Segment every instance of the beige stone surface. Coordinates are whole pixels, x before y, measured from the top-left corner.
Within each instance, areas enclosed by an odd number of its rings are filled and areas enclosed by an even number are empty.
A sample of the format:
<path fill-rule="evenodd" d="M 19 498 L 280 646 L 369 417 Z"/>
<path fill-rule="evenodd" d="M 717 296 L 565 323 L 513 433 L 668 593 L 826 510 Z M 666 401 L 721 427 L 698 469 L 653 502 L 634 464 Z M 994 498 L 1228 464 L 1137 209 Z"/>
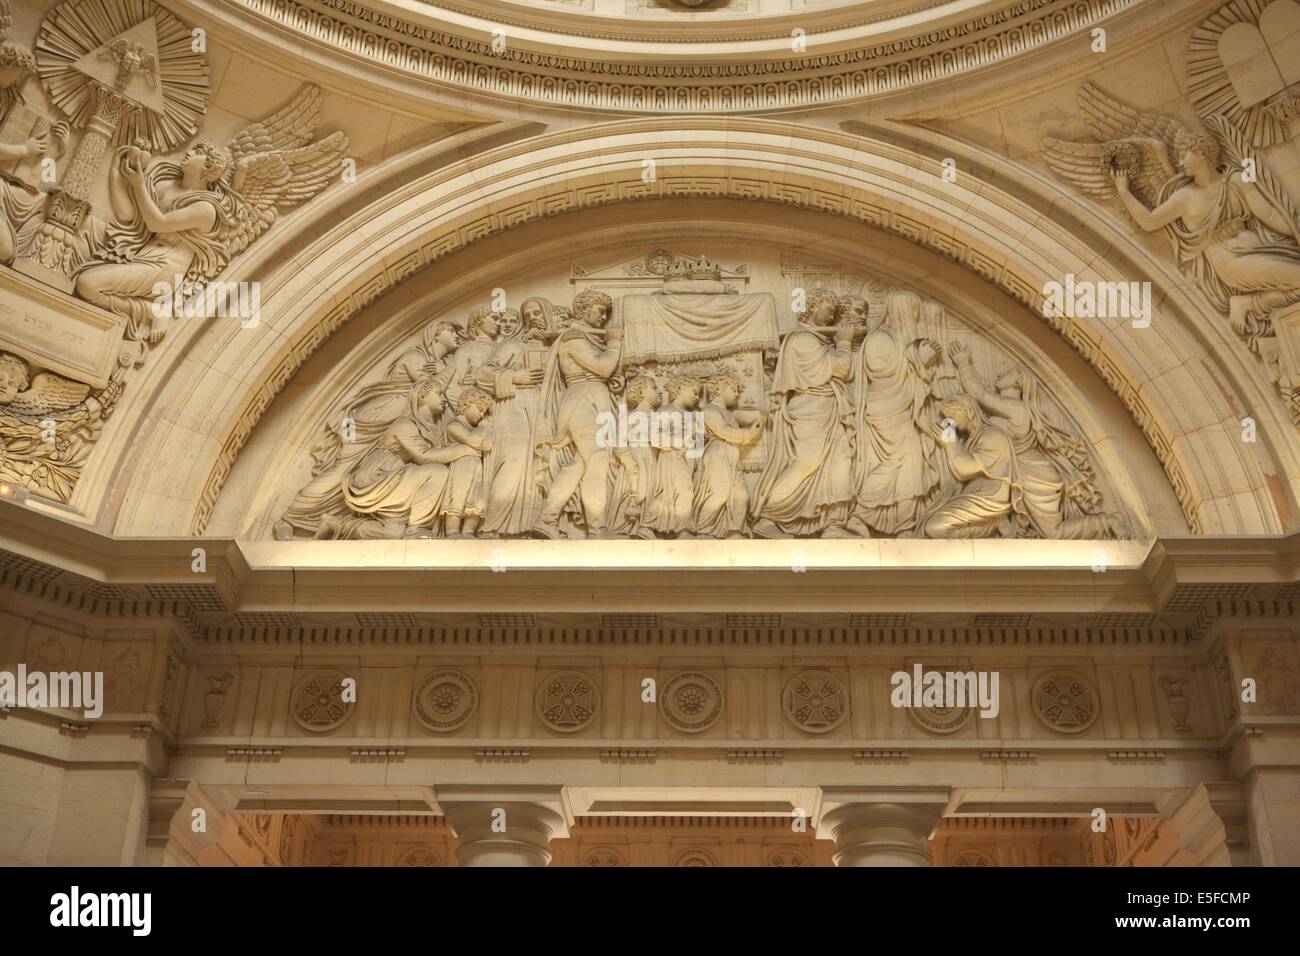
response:
<path fill-rule="evenodd" d="M 104 712 L 0 705 L 0 864 L 255 866 L 1267 866 L 1300 864 L 1300 529 L 1300 174 L 1286 29 L 1254 24 L 1260 3 L 1059 0 L 916 4 L 913 0 L 718 0 L 702 11 L 672 0 L 103 0 L 107 18 L 56 41 L 75 0 L 17 0 L 0 85 L 0 669 L 103 675 Z M 709 423 L 699 462 L 670 443 L 608 446 L 582 414 L 636 397 Z M 1151 323 L 1121 311 L 1046 313 L 1049 283 L 1147 283 Z M 898 705 L 892 690 L 913 669 L 997 680 L 996 714 L 965 698 Z M 67 52 L 111 43 L 140 7 L 179 39 L 154 61 L 120 48 L 90 73 L 68 69 Z M 257 314 L 162 315 L 159 288 L 181 283 L 256 300 Z M 512 332 L 513 312 L 531 299 L 559 307 Z M 806 381 L 777 382 L 799 361 Z"/>

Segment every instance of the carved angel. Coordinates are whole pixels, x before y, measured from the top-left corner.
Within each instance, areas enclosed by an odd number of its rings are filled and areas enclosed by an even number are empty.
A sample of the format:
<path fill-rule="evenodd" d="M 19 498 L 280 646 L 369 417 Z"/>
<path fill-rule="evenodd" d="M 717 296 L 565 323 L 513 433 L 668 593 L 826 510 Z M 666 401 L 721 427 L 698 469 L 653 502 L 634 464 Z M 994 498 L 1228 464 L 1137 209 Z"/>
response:
<path fill-rule="evenodd" d="M 94 396 L 89 395 L 90 387 L 48 372 L 31 373 L 26 361 L 9 353 L 0 354 L 0 477 L 20 482 L 28 488 L 62 501 L 68 500 L 83 465 L 121 391 L 123 377 L 121 368 L 112 376 L 106 388 Z"/>
<path fill-rule="evenodd" d="M 1173 120 L 1130 108 L 1088 82 L 1080 89 L 1079 102 L 1099 143 L 1078 143 L 1049 138 L 1044 141 L 1046 159 L 1053 170 L 1085 193 L 1103 200 L 1117 195 L 1138 226 L 1146 231 L 1165 230 L 1184 270 L 1191 274 L 1216 307 L 1228 314 L 1231 326 L 1258 352 L 1258 338 L 1272 334 L 1270 315 L 1274 310 L 1300 300 L 1300 224 L 1289 197 L 1236 127 L 1218 115 L 1205 118 L 1211 132 L 1190 131 Z M 1182 172 L 1176 172 L 1170 157 L 1176 157 Z"/>
<path fill-rule="evenodd" d="M 267 119 L 245 127 L 226 148 L 200 141 L 178 161 L 153 161 L 145 142 L 120 148 L 109 177 L 116 220 L 109 226 L 94 258 L 77 276 L 76 293 L 86 300 L 128 317 L 128 337 L 156 343 L 164 336 L 170 316 L 167 309 L 154 307 L 162 288 L 180 285 L 188 296 L 221 274 L 227 264 L 274 224 L 280 210 L 311 200 L 337 177 L 350 143 L 341 131 L 312 142 L 320 111 L 321 92 L 314 86 L 304 86 L 291 103 Z"/>

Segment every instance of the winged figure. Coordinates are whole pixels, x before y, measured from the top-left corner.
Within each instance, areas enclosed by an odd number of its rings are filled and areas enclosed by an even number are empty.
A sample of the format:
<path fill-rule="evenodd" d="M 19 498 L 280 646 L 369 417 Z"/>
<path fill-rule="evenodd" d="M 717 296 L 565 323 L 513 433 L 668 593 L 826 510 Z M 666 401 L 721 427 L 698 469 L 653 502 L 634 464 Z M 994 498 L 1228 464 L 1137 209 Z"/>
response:
<path fill-rule="evenodd" d="M 268 118 L 245 127 L 226 148 L 199 141 L 178 161 L 153 161 L 148 144 L 141 141 L 119 148 L 110 175 L 110 188 L 116 219 L 108 226 L 92 258 L 77 275 L 76 293 L 86 300 L 127 317 L 129 338 L 155 343 L 165 335 L 171 310 L 156 307 L 161 288 L 181 288 L 184 297 L 191 298 L 222 273 L 230 261 L 270 228 L 281 211 L 310 200 L 338 178 L 350 142 L 340 131 L 314 141 L 322 97 L 318 87 L 305 85 L 288 105 Z"/>
<path fill-rule="evenodd" d="M 1184 271 L 1192 277 L 1254 351 L 1260 352 L 1260 339 L 1272 335 L 1271 313 L 1300 299 L 1300 221 L 1288 195 L 1238 128 L 1219 115 L 1205 117 L 1209 131 L 1187 129 L 1174 120 L 1131 108 L 1090 83 L 1083 84 L 1078 101 L 1098 142 L 1072 142 L 1051 138 L 1044 139 L 1044 154 L 1052 171 L 1099 201 L 1117 197 L 1143 231 L 1165 231 Z"/>
<path fill-rule="evenodd" d="M 13 354 L 0 352 L 0 449 L 0 478 L 17 482 L 63 502 L 69 500 L 81 469 L 122 391 L 125 369 L 118 367 L 106 387 L 93 396 L 90 387 L 50 372 L 32 373 L 26 361 Z"/>

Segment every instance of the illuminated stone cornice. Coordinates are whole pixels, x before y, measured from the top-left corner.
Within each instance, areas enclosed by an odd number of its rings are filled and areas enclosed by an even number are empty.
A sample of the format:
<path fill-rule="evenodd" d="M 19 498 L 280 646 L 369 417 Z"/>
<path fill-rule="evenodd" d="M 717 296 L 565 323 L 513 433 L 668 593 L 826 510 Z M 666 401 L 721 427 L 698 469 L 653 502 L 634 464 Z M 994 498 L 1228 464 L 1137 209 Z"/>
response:
<path fill-rule="evenodd" d="M 842 540 L 763 541 L 585 542 L 508 541 L 252 542 L 212 538 L 114 538 L 16 504 L 0 503 L 0 590 L 13 598 L 60 606 L 67 615 L 173 618 L 200 643 L 278 646 L 289 642 L 402 647 L 414 644 L 525 643 L 536 646 L 638 646 L 663 640 L 686 644 L 841 648 L 846 645 L 1081 646 L 1183 647 L 1196 645 L 1219 615 L 1260 619 L 1260 626 L 1294 620 L 1300 589 L 1300 532 L 1280 537 L 1186 537 L 1144 542 Z M 795 543 L 803 550 L 808 570 L 792 574 L 788 554 Z M 505 548 L 511 565 L 506 573 L 493 572 L 494 551 Z M 194 548 L 204 549 L 204 570 L 193 571 Z M 1107 571 L 1094 571 L 1097 548 L 1104 551 Z"/>
<path fill-rule="evenodd" d="M 230 0 L 214 6 L 209 0 L 191 0 L 183 6 L 238 28 L 238 12 L 351 58 L 359 58 L 418 80 L 494 98 L 551 107 L 621 113 L 724 113 L 798 109 L 854 102 L 955 77 L 1031 51 L 1087 30 L 1110 16 L 1137 6 L 1142 0 L 1023 0 L 982 16 L 932 30 L 874 43 L 860 36 L 842 49 L 811 44 L 807 54 L 781 53 L 789 42 L 754 53 L 720 47 L 704 63 L 694 54 L 689 62 L 672 47 L 657 56 L 654 51 L 603 52 L 562 45 L 507 43 L 504 51 L 493 53 L 491 36 L 480 29 L 460 32 L 379 10 L 359 0 Z"/>

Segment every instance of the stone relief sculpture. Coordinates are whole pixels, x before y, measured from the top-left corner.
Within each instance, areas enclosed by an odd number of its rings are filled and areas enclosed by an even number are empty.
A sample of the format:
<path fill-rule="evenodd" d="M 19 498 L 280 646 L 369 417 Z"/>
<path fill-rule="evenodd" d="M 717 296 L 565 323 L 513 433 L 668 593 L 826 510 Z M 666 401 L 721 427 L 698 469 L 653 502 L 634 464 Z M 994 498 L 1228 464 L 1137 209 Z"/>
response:
<path fill-rule="evenodd" d="M 226 147 L 200 141 L 174 159 L 159 157 L 192 142 L 208 105 L 208 71 L 203 53 L 192 48 L 190 27 L 151 1 L 102 0 L 88 19 L 77 1 L 52 5 L 37 34 L 35 52 L 11 42 L 0 44 L 0 262 L 13 267 L 15 280 L 41 283 L 122 318 L 89 320 L 97 343 L 110 327 L 119 351 L 105 373 L 82 380 L 39 366 L 42 356 L 10 340 L 0 362 L 0 476 L 56 501 L 69 501 L 83 466 L 134 370 L 141 366 L 178 309 L 173 297 L 160 304 L 160 287 L 201 302 L 194 315 L 211 315 L 216 281 L 232 259 L 272 227 L 281 211 L 304 203 L 338 179 L 349 141 L 340 131 L 316 140 L 322 93 L 305 85 L 286 107 L 243 129 Z M 358 421 L 383 429 L 407 407 L 410 387 L 435 369 L 410 367 L 381 394 L 358 396 Z M 321 517 L 340 502 L 338 477 L 323 478 L 335 491 L 318 502 L 315 516 L 299 516 L 315 534 Z M 93 195 L 109 156 L 109 215 L 100 216 Z M 448 326 L 436 357 L 427 345 L 425 361 L 432 362 L 454 349 L 455 328 Z M 12 22 L 11 0 L 0 0 L 0 41 L 7 40 Z M 73 129 L 81 135 L 66 171 L 49 163 L 63 156 Z"/>
<path fill-rule="evenodd" d="M 462 519 L 472 511 L 468 503 L 476 488 L 480 448 L 465 443 L 444 446 L 436 430 L 444 408 L 446 379 L 434 378 L 421 381 L 410 391 L 410 413 L 391 422 L 342 479 L 340 485 L 345 511 L 341 519 L 326 514 L 318 528 L 317 537 L 354 538 L 387 538 L 428 535 L 436 519 L 452 517 Z M 470 392 L 462 395 L 462 404 L 485 410 L 489 403 L 482 392 Z M 471 468 L 457 470 L 458 463 L 472 459 Z M 459 534 L 460 525 L 447 525 Z M 476 441 L 472 433 L 465 436 Z"/>
<path fill-rule="evenodd" d="M 1300 423 L 1300 370 L 1283 369 L 1272 322 L 1273 312 L 1300 300 L 1300 221 L 1288 195 L 1238 128 L 1218 114 L 1204 117 L 1209 132 L 1189 130 L 1173 120 L 1132 109 L 1088 82 L 1080 88 L 1079 102 L 1099 143 L 1075 143 L 1049 138 L 1043 144 L 1050 168 L 1089 195 L 1102 200 L 1117 197 L 1141 230 L 1165 232 L 1181 266 L 1254 352 L 1264 358 L 1273 380 L 1289 400 L 1293 419 Z"/>
<path fill-rule="evenodd" d="M 1300 5 L 1293 0 L 1230 0 L 1202 22 L 1189 39 L 1187 58 L 1188 94 L 1203 119 L 1219 113 L 1243 130 L 1255 147 L 1267 147 L 1289 139 L 1288 125 L 1300 116 L 1300 42 L 1296 29 L 1300 22 Z"/>
<path fill-rule="evenodd" d="M 708 401 L 703 410 L 704 448 L 696 476 L 691 527 L 696 535 L 703 537 L 725 538 L 742 537 L 749 508 L 749 493 L 740 470 L 741 450 L 758 442 L 763 433 L 765 418 L 761 412 L 747 412 L 748 426 L 741 425 L 735 409 L 740 397 L 742 384 L 737 374 L 729 369 L 722 369 L 707 382 Z"/>
<path fill-rule="evenodd" d="M 48 156 L 60 157 L 66 147 L 69 130 L 66 123 L 49 124 L 27 106 L 22 90 L 24 83 L 37 75 L 37 64 L 32 52 L 24 46 L 7 41 L 12 25 L 12 0 L 0 0 L 0 124 L 0 200 L 0 262 L 8 265 L 29 242 L 31 229 L 36 226 L 47 196 L 39 187 L 39 177 L 30 165 Z"/>
<path fill-rule="evenodd" d="M 544 451 L 547 476 L 544 480 L 546 493 L 535 529 L 546 537 L 560 537 L 560 516 L 576 491 L 580 496 L 580 518 L 590 535 L 599 536 L 607 532 L 606 513 L 611 450 L 597 442 L 598 416 L 615 412 L 609 387 L 619 365 L 622 350 L 621 331 L 606 328 L 614 302 L 604 292 L 585 290 L 573 303 L 573 325 L 558 336 L 549 354 L 542 385 L 541 408 L 537 448 Z"/>
<path fill-rule="evenodd" d="M 770 293 L 744 293 L 719 280 L 720 269 L 702 257 L 666 263 L 661 249 L 626 281 L 662 281 L 662 293 L 614 296 L 595 287 L 578 290 L 571 313 L 541 296 L 528 296 L 518 310 L 474 306 L 460 332 L 443 318 L 427 324 L 418 345 L 398 353 L 381 378 L 360 388 L 325 425 L 313 453 L 313 472 L 274 528 L 278 538 L 449 537 L 689 538 L 906 536 L 911 537 L 1116 538 L 1132 534 L 1126 517 L 1109 510 L 1086 443 L 1063 423 L 1032 372 L 996 357 L 998 350 L 961 325 L 954 329 L 940 304 L 873 280 L 852 294 L 814 288 L 782 336 Z"/>
<path fill-rule="evenodd" d="M 849 424 L 852 402 L 852 343 L 858 329 L 851 324 L 835 324 L 841 302 L 832 292 L 813 292 L 808 299 L 808 309 L 799 328 L 784 340 L 771 385 L 772 403 L 773 457 L 759 484 L 753 504 L 754 534 L 765 537 L 809 536 L 830 531 L 830 536 L 846 536 L 857 499 L 852 483 L 853 439 Z"/>
<path fill-rule="evenodd" d="M 121 392 L 126 369 L 120 362 L 105 388 L 90 396 L 90 387 L 51 372 L 32 373 L 31 365 L 18 356 L 0 351 L 0 478 L 18 482 L 32 490 L 39 490 L 59 500 L 68 501 L 83 466 Z"/>
<path fill-rule="evenodd" d="M 957 341 L 949 349 L 964 389 L 992 419 L 992 424 L 1006 433 L 1011 443 L 1015 462 L 1015 481 L 1020 490 L 1022 509 L 1015 514 L 1022 530 L 1031 529 L 1035 536 L 1050 538 L 1126 538 L 1132 535 L 1122 515 L 1102 513 L 1103 499 L 1083 442 L 1050 421 L 1042 408 L 1037 380 L 1022 367 L 1009 370 L 996 381 L 997 392 L 990 389 L 975 366 L 969 348 Z"/>
<path fill-rule="evenodd" d="M 899 291 L 888 296 L 884 314 L 869 329 L 858 353 L 858 386 L 854 421 L 858 440 L 857 457 L 858 518 L 878 533 L 892 534 L 910 532 L 939 488 L 940 474 L 935 440 L 925 423 L 933 419 L 939 395 L 934 391 L 935 372 L 943 353 L 937 341 L 921 335 L 922 301 L 913 293 Z M 868 322 L 867 300 L 857 296 L 848 298 L 845 304 L 853 314 Z"/>
<path fill-rule="evenodd" d="M 288 105 L 266 119 L 245 127 L 226 148 L 202 141 L 187 151 L 179 162 L 153 161 L 148 145 L 142 141 L 120 148 L 110 174 L 110 191 L 116 218 L 109 226 L 98 251 L 76 277 L 76 295 L 128 318 L 128 337 L 156 342 L 165 334 L 170 310 L 156 308 L 159 282 L 165 289 L 179 283 L 189 299 L 274 223 L 280 209 L 306 202 L 338 178 L 349 141 L 339 131 L 313 143 L 314 130 L 320 118 L 320 89 L 306 85 Z"/>

